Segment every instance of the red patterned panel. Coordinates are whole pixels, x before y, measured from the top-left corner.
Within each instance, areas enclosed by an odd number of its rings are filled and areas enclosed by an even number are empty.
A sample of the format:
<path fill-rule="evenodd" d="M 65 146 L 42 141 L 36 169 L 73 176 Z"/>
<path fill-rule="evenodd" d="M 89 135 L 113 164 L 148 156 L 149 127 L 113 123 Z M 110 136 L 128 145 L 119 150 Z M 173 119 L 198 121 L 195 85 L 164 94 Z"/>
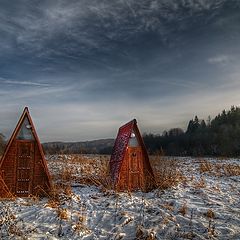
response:
<path fill-rule="evenodd" d="M 113 182 L 115 184 L 118 179 L 119 174 L 122 162 L 124 158 L 124 154 L 125 154 L 129 139 L 130 138 L 134 123 L 136 121 L 135 119 L 130 122 L 124 125 L 119 129 L 118 133 L 113 150 L 110 161 L 110 171 Z"/>

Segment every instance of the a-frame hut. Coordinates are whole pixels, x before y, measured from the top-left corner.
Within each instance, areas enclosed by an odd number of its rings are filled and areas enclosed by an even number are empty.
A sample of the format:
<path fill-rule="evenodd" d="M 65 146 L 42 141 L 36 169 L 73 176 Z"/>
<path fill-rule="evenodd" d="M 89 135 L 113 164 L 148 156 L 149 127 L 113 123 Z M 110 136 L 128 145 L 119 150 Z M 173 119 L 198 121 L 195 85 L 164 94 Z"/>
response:
<path fill-rule="evenodd" d="M 136 118 L 119 128 L 118 134 L 116 139 L 110 161 L 110 173 L 113 186 L 117 191 L 133 191 L 137 190 L 148 191 L 152 189 L 155 185 L 154 176 L 149 160 L 148 154 L 144 143 L 137 125 Z"/>
<path fill-rule="evenodd" d="M 1 159 L 0 164 L 0 171 L 2 178 L 8 189 L 14 196 L 24 197 L 28 197 L 30 195 L 38 195 L 40 196 L 49 194 L 51 189 L 51 181 L 43 151 L 32 120 L 29 111 L 27 107 L 26 107 L 23 112 L 11 137 L 6 147 L 4 154 Z"/>

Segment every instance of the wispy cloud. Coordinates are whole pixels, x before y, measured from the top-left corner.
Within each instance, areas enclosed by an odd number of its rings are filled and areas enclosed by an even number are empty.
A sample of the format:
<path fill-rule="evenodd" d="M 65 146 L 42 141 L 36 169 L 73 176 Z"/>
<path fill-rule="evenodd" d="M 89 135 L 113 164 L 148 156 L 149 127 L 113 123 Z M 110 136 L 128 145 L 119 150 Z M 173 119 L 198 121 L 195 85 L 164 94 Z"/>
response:
<path fill-rule="evenodd" d="M 201 83 L 187 80 L 179 79 L 171 79 L 167 80 L 160 80 L 161 83 L 175 86 L 183 88 L 192 89 L 196 88 L 200 88 L 205 84 Z"/>
<path fill-rule="evenodd" d="M 33 86 L 43 87 L 47 87 L 51 85 L 47 83 L 42 83 L 27 81 L 23 81 L 7 80 L 5 79 L 0 77 L 0 83 L 4 84 L 15 85 Z"/>
<path fill-rule="evenodd" d="M 210 1 L 206 0 L 184 1 L 174 0 L 168 1 L 164 0 L 160 1 L 152 0 L 148 1 L 142 0 L 127 0 L 119 1 L 117 0 L 113 1 L 59 1 L 43 4 L 39 3 L 37 7 L 29 0 L 10 18 L 8 13 L 0 10 L 0 19 L 9 19 L 9 21 L 0 26 L 5 32 L 14 37 L 18 45 L 26 51 L 35 51 L 40 52 L 48 46 L 51 41 L 51 48 L 58 49 L 58 45 L 54 45 L 55 38 L 61 36 L 62 40 L 61 47 L 62 51 L 72 49 L 68 39 L 78 45 L 79 51 L 89 51 L 89 49 L 103 49 L 107 50 L 109 47 L 109 39 L 117 41 L 125 41 L 133 37 L 137 34 L 147 31 L 155 31 L 162 36 L 162 40 L 167 43 L 167 38 L 169 41 L 169 35 L 180 29 L 184 29 L 193 23 L 189 19 L 205 11 L 211 15 L 219 9 L 226 0 L 214 0 Z M 204 23 L 208 19 L 204 16 Z M 54 53 L 54 51 L 48 51 L 48 53 Z"/>
<path fill-rule="evenodd" d="M 208 62 L 208 63 L 212 64 L 216 64 L 225 65 L 232 61 L 232 57 L 228 55 L 220 55 L 212 57 L 207 60 Z"/>
<path fill-rule="evenodd" d="M 12 101 L 20 100 L 24 102 L 35 100 L 38 98 L 36 97 L 44 97 L 43 100 L 46 103 L 46 105 L 48 100 L 54 97 L 55 99 L 59 97 L 59 94 L 61 97 L 61 94 L 66 93 L 64 94 L 68 93 L 69 95 L 69 91 L 73 89 L 72 88 L 71 86 L 67 87 L 53 87 L 51 88 L 47 87 L 41 88 L 35 91 L 34 91 L 31 89 L 24 91 L 18 90 L 6 91 L 4 95 L 5 95 L 3 99 L 2 97 L 2 101 L 5 97 L 5 100 L 13 102 Z M 9 93 L 11 94 L 9 97 Z"/>

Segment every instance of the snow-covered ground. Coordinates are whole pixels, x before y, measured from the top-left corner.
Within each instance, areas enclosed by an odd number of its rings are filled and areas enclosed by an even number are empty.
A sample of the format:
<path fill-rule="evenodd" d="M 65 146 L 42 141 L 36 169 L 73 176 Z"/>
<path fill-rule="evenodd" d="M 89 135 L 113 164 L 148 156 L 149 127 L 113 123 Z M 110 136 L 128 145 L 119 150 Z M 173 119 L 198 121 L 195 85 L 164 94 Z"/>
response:
<path fill-rule="evenodd" d="M 86 174 L 101 173 L 101 166 L 106 165 L 107 157 L 93 156 L 87 156 L 82 160 L 72 160 L 72 156 L 52 156 L 48 159 L 50 172 L 56 176 L 65 167 L 70 168 L 75 181 L 72 185 L 72 190 L 65 191 L 65 194 L 61 194 L 58 203 L 46 198 L 42 199 L 32 198 L 13 201 L 0 201 L 0 239 L 145 239 L 149 240 L 156 239 L 240 239 L 240 178 L 239 174 L 240 160 L 236 159 L 213 159 L 179 158 L 175 160 L 179 162 L 179 169 L 184 177 L 178 185 L 166 190 L 157 190 L 147 193 L 138 192 L 132 193 L 115 193 L 111 191 L 103 190 L 100 186 L 86 185 L 76 182 L 81 175 Z M 88 166 L 88 158 L 94 166 Z M 163 160 L 168 161 L 168 157 Z"/>

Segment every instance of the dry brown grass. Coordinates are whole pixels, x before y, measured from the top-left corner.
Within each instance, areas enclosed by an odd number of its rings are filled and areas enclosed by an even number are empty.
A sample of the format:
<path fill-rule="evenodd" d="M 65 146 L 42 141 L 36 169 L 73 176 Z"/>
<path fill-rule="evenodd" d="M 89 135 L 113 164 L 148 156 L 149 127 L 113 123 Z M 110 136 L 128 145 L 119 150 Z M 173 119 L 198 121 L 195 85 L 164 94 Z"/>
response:
<path fill-rule="evenodd" d="M 14 224 L 13 224 L 9 226 L 8 231 L 9 234 L 15 236 L 22 237 L 22 239 L 24 239 L 23 235 L 24 235 L 22 231 L 19 227 Z"/>
<path fill-rule="evenodd" d="M 72 227 L 75 232 L 82 233 L 80 232 L 90 233 L 91 231 L 87 228 L 86 223 L 86 216 L 85 216 L 81 214 L 80 213 L 76 223 L 73 224 Z"/>
<path fill-rule="evenodd" d="M 225 175 L 228 176 L 240 176 L 240 165 L 234 164 L 227 164 L 223 166 L 223 170 Z"/>
<path fill-rule="evenodd" d="M 193 183 L 193 186 L 198 189 L 203 188 L 205 188 L 207 186 L 205 178 L 202 176 L 201 176 L 199 180 L 195 180 Z"/>
<path fill-rule="evenodd" d="M 62 184 L 60 184 L 54 183 L 52 187 L 52 191 L 51 191 L 49 199 L 46 205 L 46 207 L 54 208 L 58 208 L 61 205 L 60 200 L 60 195 L 64 192 L 64 188 Z"/>
<path fill-rule="evenodd" d="M 67 156 L 71 156 L 70 157 L 68 161 L 69 163 L 80 164 L 94 164 L 94 159 L 91 159 L 81 154 L 74 154 L 70 155 Z"/>
<path fill-rule="evenodd" d="M 78 179 L 78 183 L 89 185 L 101 186 L 102 190 L 105 191 L 112 189 L 111 180 L 110 181 L 109 170 L 109 163 L 108 158 L 107 158 L 104 156 L 100 156 L 97 166 L 98 170 L 98 172 L 94 172 L 94 169 L 90 168 L 85 169 L 85 173 L 82 177 Z M 95 161 L 95 166 L 96 164 L 96 159 Z"/>
<path fill-rule="evenodd" d="M 151 232 L 149 232 L 144 229 L 141 225 L 138 225 L 136 231 L 136 238 L 134 239 L 141 240 L 155 240 L 157 239 L 154 233 L 154 232 L 149 231 Z"/>
<path fill-rule="evenodd" d="M 183 215 L 181 216 L 185 216 L 187 212 L 188 208 L 186 202 L 179 208 L 178 212 L 181 214 Z"/>
<path fill-rule="evenodd" d="M 34 203 L 35 204 L 39 202 L 40 199 L 39 196 L 33 195 L 29 195 L 29 197 L 33 204 Z"/>
<path fill-rule="evenodd" d="M 204 216 L 205 216 L 211 219 L 215 218 L 215 216 L 214 212 L 210 209 L 208 209 L 208 210 L 205 214 L 204 212 Z"/>
<path fill-rule="evenodd" d="M 65 184 L 69 183 L 69 182 L 73 183 L 73 182 L 82 184 L 93 185 L 108 185 L 106 180 L 108 176 L 109 168 L 108 169 L 109 160 L 109 156 L 102 155 L 94 156 L 86 156 L 78 154 L 74 154 L 70 155 L 64 155 L 54 156 L 57 158 L 54 160 L 49 160 L 57 170 L 54 175 L 52 179 L 56 182 L 61 182 Z"/>
<path fill-rule="evenodd" d="M 46 205 L 46 207 L 54 208 L 58 208 L 60 206 L 60 202 L 57 200 L 53 199 L 49 199 Z"/>
<path fill-rule="evenodd" d="M 67 209 L 59 208 L 58 209 L 57 213 L 58 217 L 62 220 L 68 220 L 68 213 Z"/>
<path fill-rule="evenodd" d="M 72 189 L 70 185 L 67 185 L 64 189 L 64 194 L 69 197 L 73 194 Z"/>
<path fill-rule="evenodd" d="M 54 182 L 60 182 L 64 185 L 68 185 L 74 182 L 79 184 L 100 186 L 102 190 L 107 192 L 108 190 L 112 189 L 112 183 L 109 174 L 109 156 L 93 156 L 93 158 L 90 156 L 86 157 L 81 155 L 61 155 L 57 156 L 57 160 L 49 160 L 53 162 L 59 161 L 59 171 L 53 176 Z M 150 180 L 156 182 L 157 187 L 160 189 L 166 189 L 170 187 L 174 186 L 180 182 L 180 181 L 184 181 L 184 177 L 179 170 L 179 162 L 177 159 L 164 157 L 160 154 L 151 157 L 151 162 L 153 167 L 155 179 Z"/>
<path fill-rule="evenodd" d="M 60 192 L 65 192 L 66 195 L 71 195 L 71 184 L 74 183 L 88 185 L 93 185 L 100 186 L 104 192 L 108 192 L 112 187 L 111 181 L 109 175 L 109 156 L 87 156 L 74 154 L 76 155 L 67 155 L 59 156 L 59 170 L 53 177 L 55 181 L 62 184 Z M 155 181 L 158 189 L 167 189 L 177 185 L 177 184 L 181 182 L 186 184 L 189 179 L 184 176 L 181 171 L 181 162 L 175 158 L 165 157 L 160 154 L 150 157 L 151 164 L 153 168 L 155 179 L 150 181 Z M 226 164 L 222 161 L 216 162 L 201 158 L 197 158 L 195 163 L 199 164 L 199 170 L 201 174 L 210 174 L 216 176 L 236 176 L 240 175 L 240 166 L 230 163 Z M 206 183 L 203 177 L 199 180 L 195 180 L 193 176 L 190 180 L 196 188 L 205 188 Z"/>
<path fill-rule="evenodd" d="M 162 207 L 170 211 L 174 211 L 174 207 L 172 203 L 164 203 L 166 204 L 162 205 Z"/>
<path fill-rule="evenodd" d="M 155 177 L 156 184 L 159 189 L 165 189 L 170 188 L 176 185 L 180 182 L 184 180 L 184 176 L 183 175 L 180 171 L 180 163 L 177 159 L 161 156 L 160 154 L 151 157 L 151 162 L 153 169 Z"/>
<path fill-rule="evenodd" d="M 213 162 L 213 163 L 208 160 L 204 159 L 200 159 L 202 160 L 199 163 L 199 169 L 200 173 L 206 173 L 210 175 L 219 176 L 240 176 L 240 165 L 232 163 L 223 163 L 222 161 L 220 162 Z"/>
<path fill-rule="evenodd" d="M 200 173 L 208 172 L 212 172 L 213 170 L 213 164 L 208 161 L 204 159 L 203 159 L 200 161 L 199 168 Z"/>
<path fill-rule="evenodd" d="M 73 169 L 69 168 L 63 168 L 61 174 L 60 172 L 60 177 L 63 182 L 67 182 L 71 181 L 70 182 L 74 179 L 73 174 Z"/>

